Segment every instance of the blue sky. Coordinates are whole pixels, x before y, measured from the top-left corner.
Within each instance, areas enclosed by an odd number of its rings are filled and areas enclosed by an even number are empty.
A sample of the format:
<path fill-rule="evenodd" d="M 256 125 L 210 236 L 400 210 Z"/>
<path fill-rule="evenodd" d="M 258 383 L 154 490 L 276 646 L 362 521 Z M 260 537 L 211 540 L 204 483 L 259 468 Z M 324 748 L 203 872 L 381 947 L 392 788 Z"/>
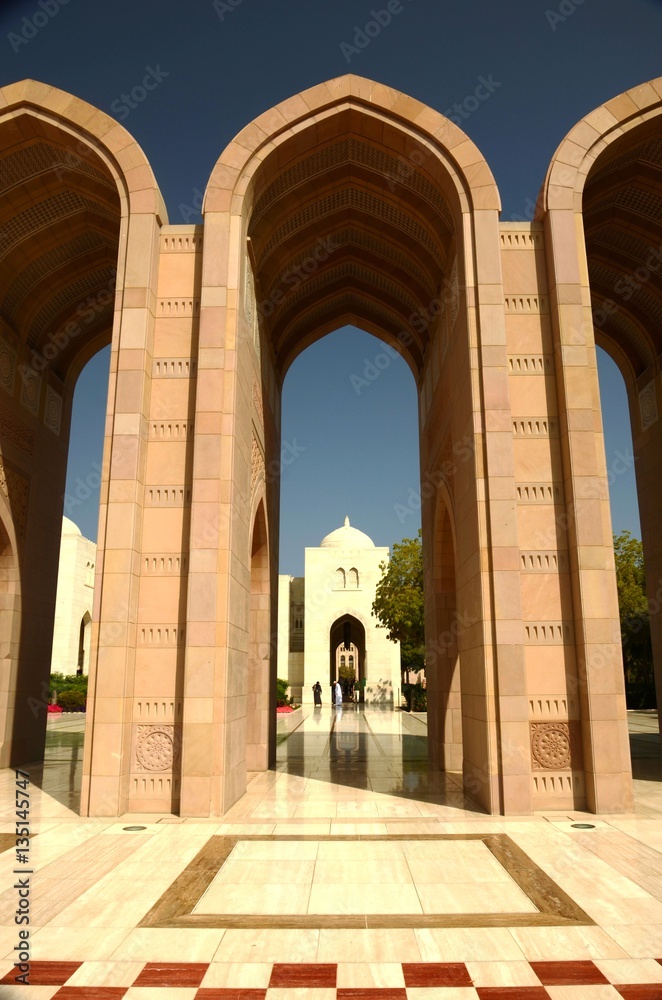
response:
<path fill-rule="evenodd" d="M 4 1 L 0 10 L 0 85 L 29 76 L 59 86 L 117 117 L 145 149 L 165 198 L 171 222 L 198 221 L 196 210 L 214 162 L 234 135 L 260 112 L 306 87 L 350 71 L 396 87 L 444 113 L 473 93 L 481 77 L 491 81 L 493 93 L 461 123 L 489 162 L 501 194 L 504 219 L 528 218 L 552 154 L 564 135 L 588 111 L 635 84 L 662 74 L 662 2 L 635 0 L 626 5 L 612 0 L 510 0 L 508 4 L 471 0 L 462 4 L 427 0 L 404 0 L 389 24 L 359 52 L 349 52 L 357 33 L 385 3 L 353 0 L 231 0 L 139 0 L 66 0 Z M 404 363 L 395 360 L 369 389 L 357 396 L 349 378 L 382 348 L 365 333 L 344 329 L 308 349 L 294 364 L 285 382 L 283 437 L 305 448 L 287 470 L 282 483 L 281 567 L 284 572 L 301 573 L 304 545 L 314 545 L 346 515 L 381 545 L 416 532 L 415 514 L 402 521 L 394 508 L 409 502 L 419 483 L 414 382 Z M 89 537 L 96 537 L 96 466 L 100 459 L 107 352 L 100 353 L 82 374 L 77 394 L 68 484 L 69 514 Z M 608 463 L 632 452 L 621 378 L 608 360 L 601 362 L 601 388 L 606 422 Z M 631 464 L 629 473 L 613 477 L 613 528 L 639 531 Z M 160 81 L 144 101 L 129 107 L 122 96 L 141 82 L 147 71 Z"/>

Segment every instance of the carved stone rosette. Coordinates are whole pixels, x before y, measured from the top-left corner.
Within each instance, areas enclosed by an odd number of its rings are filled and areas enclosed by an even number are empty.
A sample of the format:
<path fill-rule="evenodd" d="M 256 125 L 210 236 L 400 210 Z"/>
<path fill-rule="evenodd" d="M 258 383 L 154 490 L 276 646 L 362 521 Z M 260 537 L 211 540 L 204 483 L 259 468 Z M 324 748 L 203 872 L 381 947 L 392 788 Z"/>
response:
<path fill-rule="evenodd" d="M 136 749 L 135 754 L 136 758 L 135 767 L 137 771 L 163 772 L 172 770 L 179 751 L 179 740 L 173 725 L 142 725 L 137 727 Z"/>
<path fill-rule="evenodd" d="M 555 771 L 570 770 L 581 770 L 582 766 L 579 730 L 574 722 L 557 722 L 530 723 L 531 751 L 532 764 L 533 770 L 551 770 Z"/>

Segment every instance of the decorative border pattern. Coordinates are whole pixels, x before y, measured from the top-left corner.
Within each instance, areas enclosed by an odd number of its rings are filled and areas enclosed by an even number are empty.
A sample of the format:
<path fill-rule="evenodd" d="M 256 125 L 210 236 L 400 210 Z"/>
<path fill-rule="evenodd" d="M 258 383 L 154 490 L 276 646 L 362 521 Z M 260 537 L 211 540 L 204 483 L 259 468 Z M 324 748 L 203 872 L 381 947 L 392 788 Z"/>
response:
<path fill-rule="evenodd" d="M 47 385 L 46 392 L 46 398 L 43 421 L 46 427 L 59 437 L 60 434 L 63 399 L 50 385 Z"/>
<path fill-rule="evenodd" d="M 232 928 L 271 929 L 340 928 L 346 929 L 557 926 L 587 926 L 596 923 L 506 834 L 477 834 L 436 834 L 367 836 L 303 835 L 299 837 L 271 835 L 212 836 L 186 868 L 140 922 L 139 927 L 178 928 Z M 340 846 L 358 841 L 420 841 L 479 840 L 485 845 L 537 909 L 536 913 L 360 914 L 270 914 L 266 915 L 234 914 L 193 914 L 193 910 L 226 861 L 235 845 L 241 841 L 293 841 L 336 841 Z"/>
<path fill-rule="evenodd" d="M 655 381 L 651 380 L 639 393 L 639 401 L 641 424 L 642 431 L 646 430 L 658 421 L 658 412 Z"/>

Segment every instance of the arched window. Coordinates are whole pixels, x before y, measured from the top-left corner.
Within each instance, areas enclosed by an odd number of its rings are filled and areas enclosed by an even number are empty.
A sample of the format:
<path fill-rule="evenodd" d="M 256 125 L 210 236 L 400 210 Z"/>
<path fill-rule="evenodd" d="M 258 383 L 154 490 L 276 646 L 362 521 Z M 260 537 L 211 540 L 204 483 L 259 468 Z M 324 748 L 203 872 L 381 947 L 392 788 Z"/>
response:
<path fill-rule="evenodd" d="M 346 586 L 346 578 L 344 569 L 338 568 L 336 571 L 336 589 L 344 589 Z"/>
<path fill-rule="evenodd" d="M 340 664 L 341 668 L 344 668 L 346 664 L 346 659 L 344 655 L 341 655 L 340 660 Z"/>
<path fill-rule="evenodd" d="M 358 589 L 359 581 L 359 577 L 357 568 L 352 568 L 349 572 L 348 586 L 353 589 Z"/>

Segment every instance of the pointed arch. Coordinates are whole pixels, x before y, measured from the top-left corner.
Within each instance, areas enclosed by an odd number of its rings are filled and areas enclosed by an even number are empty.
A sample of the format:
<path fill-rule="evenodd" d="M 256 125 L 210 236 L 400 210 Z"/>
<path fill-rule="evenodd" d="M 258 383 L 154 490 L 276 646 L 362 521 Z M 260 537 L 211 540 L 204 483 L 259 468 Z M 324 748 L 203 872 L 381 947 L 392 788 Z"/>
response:
<path fill-rule="evenodd" d="M 248 771 L 266 770 L 269 765 L 269 735 L 270 727 L 269 714 L 271 667 L 271 642 L 270 637 L 271 615 L 271 603 L 270 592 L 271 582 L 267 520 L 264 500 L 260 500 L 255 513 L 251 532 L 250 547 L 250 598 L 248 638 L 248 653 L 246 686 L 247 698 L 246 725 L 246 767 Z"/>

